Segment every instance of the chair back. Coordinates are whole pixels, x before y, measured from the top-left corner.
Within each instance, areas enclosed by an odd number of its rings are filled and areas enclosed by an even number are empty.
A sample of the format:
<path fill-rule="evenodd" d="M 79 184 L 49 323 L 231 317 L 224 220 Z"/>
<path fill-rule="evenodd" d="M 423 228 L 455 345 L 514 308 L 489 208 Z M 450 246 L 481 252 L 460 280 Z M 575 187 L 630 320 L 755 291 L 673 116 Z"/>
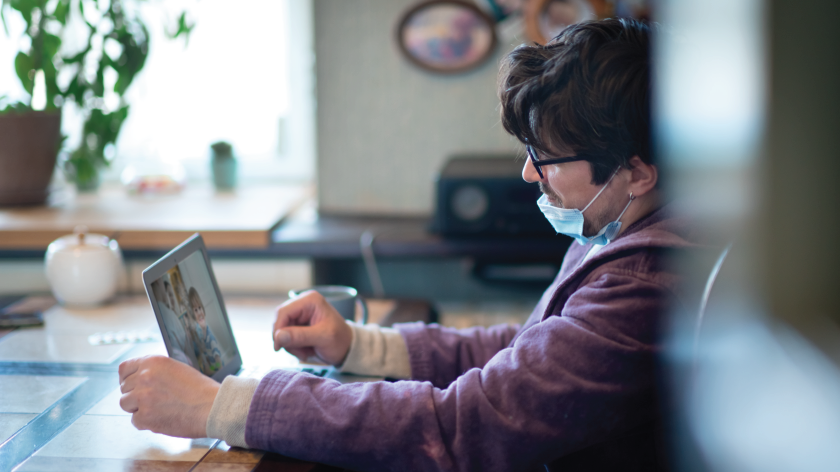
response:
<path fill-rule="evenodd" d="M 701 296 L 694 330 L 693 349 L 693 358 L 696 363 L 699 352 L 699 345 L 701 332 L 705 318 L 707 306 L 717 278 L 721 270 L 723 264 L 732 247 L 732 242 L 722 250 L 717 258 L 707 279 Z"/>

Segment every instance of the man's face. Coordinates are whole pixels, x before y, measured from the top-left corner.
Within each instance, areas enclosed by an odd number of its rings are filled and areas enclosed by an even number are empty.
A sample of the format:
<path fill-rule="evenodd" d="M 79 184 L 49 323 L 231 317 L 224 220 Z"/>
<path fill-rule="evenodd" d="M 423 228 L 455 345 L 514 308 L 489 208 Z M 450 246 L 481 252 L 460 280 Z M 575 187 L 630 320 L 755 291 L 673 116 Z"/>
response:
<path fill-rule="evenodd" d="M 523 179 L 529 182 L 538 182 L 541 190 L 553 205 L 564 208 L 583 210 L 595 197 L 605 184 L 593 185 L 590 164 L 585 161 L 577 161 L 540 167 L 545 178 L 541 179 L 529 158 L 523 169 Z M 621 190 L 627 185 L 620 171 L 603 192 L 584 213 L 584 236 L 594 236 L 603 226 L 616 219 L 626 204 L 628 192 Z M 548 156 L 539 155 L 541 159 L 572 156 L 573 153 L 560 154 Z"/>

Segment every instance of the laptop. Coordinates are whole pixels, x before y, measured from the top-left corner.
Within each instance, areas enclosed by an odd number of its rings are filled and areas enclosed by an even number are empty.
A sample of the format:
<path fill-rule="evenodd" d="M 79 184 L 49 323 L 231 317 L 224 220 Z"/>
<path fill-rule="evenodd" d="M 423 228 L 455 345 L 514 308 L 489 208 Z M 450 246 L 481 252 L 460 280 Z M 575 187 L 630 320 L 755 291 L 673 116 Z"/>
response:
<path fill-rule="evenodd" d="M 237 375 L 249 377 L 260 377 L 272 370 L 271 366 L 252 366 L 244 367 L 222 296 L 215 278 L 205 244 L 200 234 L 196 233 L 143 271 L 142 276 L 146 292 L 155 314 L 169 357 L 189 365 L 220 382 L 228 375 Z M 368 380 L 360 377 L 338 373 L 332 366 L 302 364 L 294 367 L 283 366 L 285 370 L 302 371 L 320 376 L 326 376 L 344 382 Z"/>

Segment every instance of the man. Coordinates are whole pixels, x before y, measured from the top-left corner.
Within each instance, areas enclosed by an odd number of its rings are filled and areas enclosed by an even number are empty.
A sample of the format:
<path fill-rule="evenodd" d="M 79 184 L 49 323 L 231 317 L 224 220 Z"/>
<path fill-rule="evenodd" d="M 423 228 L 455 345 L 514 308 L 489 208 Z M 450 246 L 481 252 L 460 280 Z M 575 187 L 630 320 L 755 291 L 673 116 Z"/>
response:
<path fill-rule="evenodd" d="M 409 381 L 345 384 L 300 373 L 276 371 L 259 380 L 228 378 L 221 385 L 170 359 L 159 357 L 130 360 L 120 365 L 122 408 L 132 413 L 136 427 L 183 437 L 217 436 L 235 445 L 276 451 L 290 456 L 362 470 L 545 470 L 645 470 L 658 468 L 654 374 L 661 314 L 677 293 L 680 280 L 663 260 L 665 251 L 693 249 L 691 225 L 673 216 L 660 199 L 658 170 L 651 157 L 649 123 L 650 67 L 648 26 L 633 21 L 608 20 L 572 26 L 546 46 L 524 46 L 512 52 L 504 62 L 499 79 L 503 126 L 528 147 L 523 178 L 538 183 L 544 194 L 539 203 L 553 227 L 581 242 L 570 247 L 558 276 L 524 325 L 458 330 L 419 323 L 398 325 L 393 329 L 348 324 L 316 293 L 308 293 L 279 307 L 274 328 L 275 350 L 283 347 L 299 357 L 315 355 L 349 372 L 384 375 Z"/>

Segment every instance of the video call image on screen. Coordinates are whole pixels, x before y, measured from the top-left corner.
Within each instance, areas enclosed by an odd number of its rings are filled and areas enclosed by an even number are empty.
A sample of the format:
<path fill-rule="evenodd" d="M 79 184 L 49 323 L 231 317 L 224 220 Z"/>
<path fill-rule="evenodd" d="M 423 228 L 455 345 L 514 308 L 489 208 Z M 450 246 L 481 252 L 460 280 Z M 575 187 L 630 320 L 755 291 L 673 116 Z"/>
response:
<path fill-rule="evenodd" d="M 206 375 L 211 376 L 229 362 L 235 351 L 235 346 L 223 317 L 219 301 L 216 295 L 205 260 L 200 250 L 188 257 L 151 284 L 166 330 L 171 349 L 171 357 L 196 368 Z"/>

